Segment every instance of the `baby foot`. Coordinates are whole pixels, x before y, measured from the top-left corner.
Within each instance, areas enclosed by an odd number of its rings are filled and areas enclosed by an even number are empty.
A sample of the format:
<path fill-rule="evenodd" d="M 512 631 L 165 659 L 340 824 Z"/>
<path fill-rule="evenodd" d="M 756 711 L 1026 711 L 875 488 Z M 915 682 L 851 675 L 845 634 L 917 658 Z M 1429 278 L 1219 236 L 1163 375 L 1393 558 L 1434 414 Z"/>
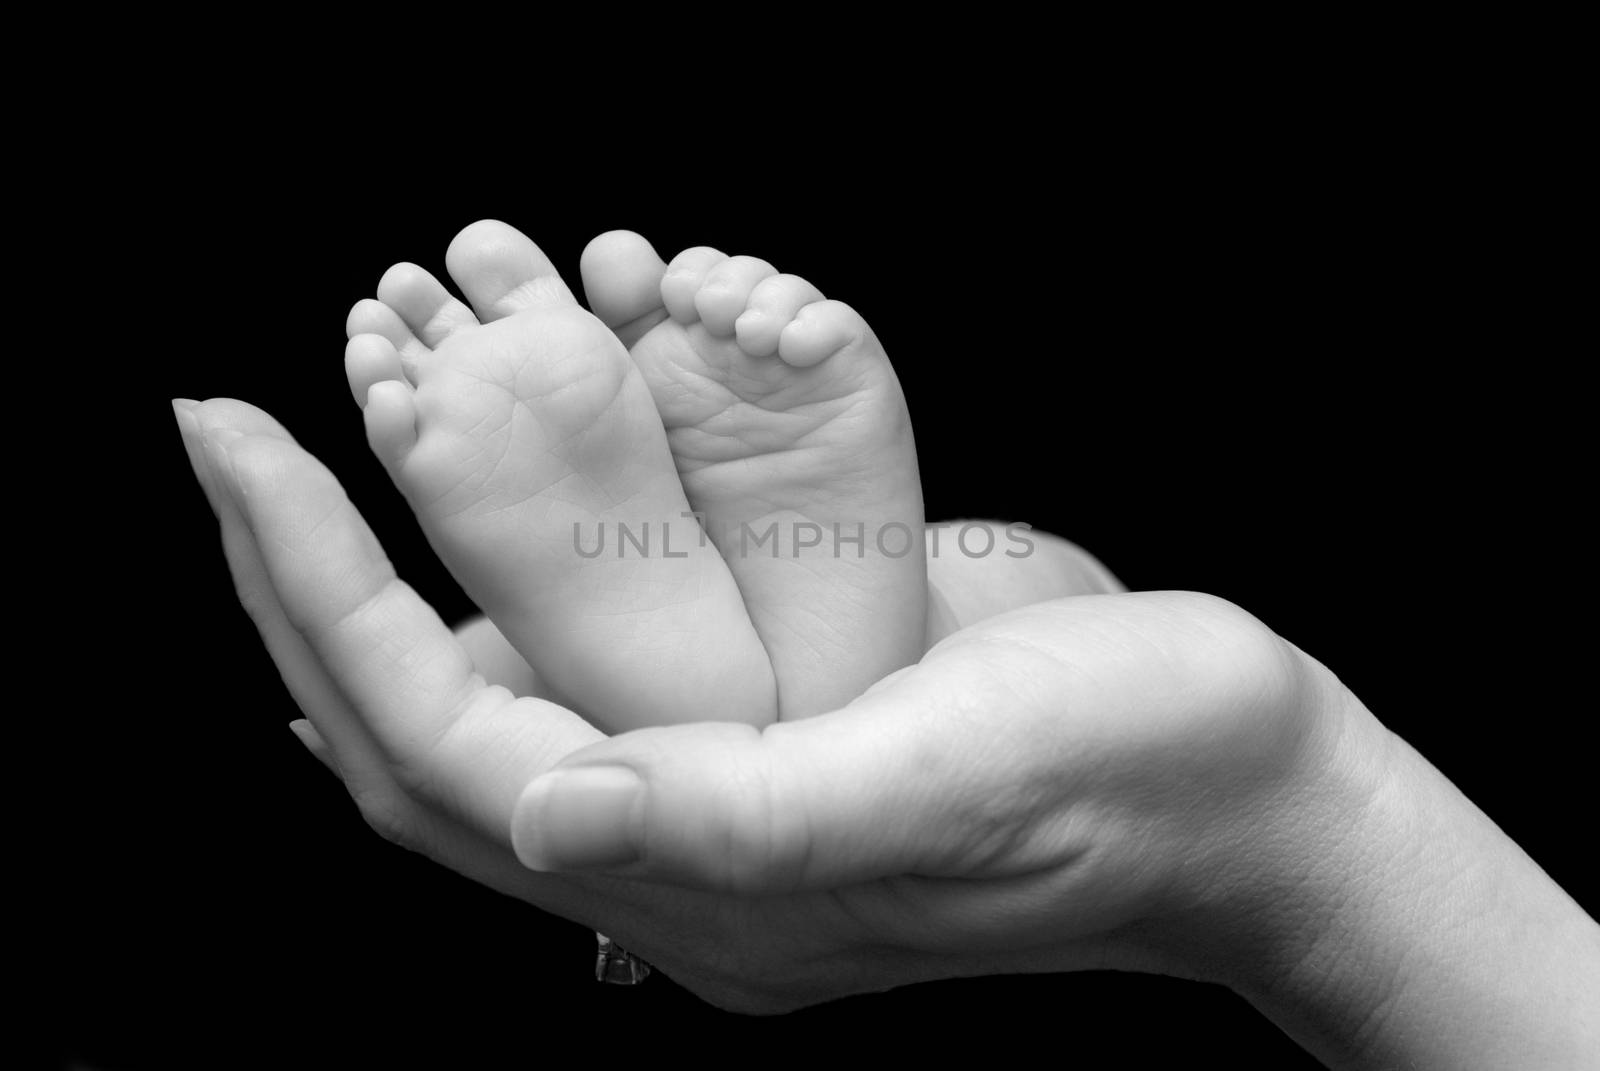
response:
<path fill-rule="evenodd" d="M 889 672 L 915 662 L 923 651 L 927 590 L 921 494 L 909 417 L 897 379 L 877 339 L 856 311 L 761 260 L 695 247 L 665 265 L 642 236 L 620 230 L 600 236 L 584 251 L 582 274 L 590 306 L 627 343 L 659 410 L 682 485 L 732 570 L 777 675 L 780 718 L 791 719 L 841 707 Z"/>
<path fill-rule="evenodd" d="M 346 366 L 352 392 L 363 407 L 369 443 L 409 501 L 435 550 L 467 592 L 527 658 L 544 681 L 611 732 L 676 721 L 731 720 L 768 724 L 777 714 L 772 669 L 728 567 L 692 518 L 659 415 L 643 377 L 611 330 L 580 307 L 546 258 L 529 239 L 504 224 L 485 220 L 464 230 L 452 243 L 445 262 L 471 309 L 421 267 L 400 263 L 384 274 L 375 299 L 358 303 L 349 315 Z"/>

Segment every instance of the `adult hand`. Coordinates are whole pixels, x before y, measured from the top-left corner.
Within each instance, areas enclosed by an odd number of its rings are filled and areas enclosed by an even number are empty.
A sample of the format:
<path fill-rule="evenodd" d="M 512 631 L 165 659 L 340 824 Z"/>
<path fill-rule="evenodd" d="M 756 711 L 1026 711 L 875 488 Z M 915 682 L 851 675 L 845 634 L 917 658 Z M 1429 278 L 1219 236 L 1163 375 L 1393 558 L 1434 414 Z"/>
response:
<path fill-rule="evenodd" d="M 1389 849 L 1410 847 L 1422 816 L 1433 816 L 1447 837 L 1483 840 L 1488 859 L 1507 854 L 1424 775 L 1328 673 L 1235 606 L 1204 596 L 1176 593 L 1083 597 L 1021 609 L 956 633 L 841 712 L 764 729 L 709 723 L 603 737 L 570 711 L 484 683 L 460 643 L 394 574 L 332 477 L 263 414 L 236 403 L 215 402 L 179 411 L 193 459 L 219 517 L 240 594 L 312 725 L 301 737 L 342 777 L 375 829 L 480 881 L 611 934 L 693 991 L 728 1008 L 769 1012 L 911 981 L 970 974 L 1120 966 L 1209 978 L 1233 984 L 1324 1056 L 1341 1062 L 1445 1052 L 1415 1027 L 1445 996 L 1469 1010 L 1493 993 L 1468 969 L 1442 998 L 1427 975 L 1397 1001 L 1384 980 L 1417 952 L 1419 927 L 1401 925 L 1391 903 L 1418 890 L 1437 892 L 1437 874 L 1419 865 L 1388 869 Z M 1581 948 L 1584 967 L 1540 1003 L 1570 1024 L 1594 980 L 1594 926 L 1521 867 L 1496 871 L 1528 895 L 1536 948 Z M 1441 1043 L 1481 1056 L 1467 1031 Z M 1451 951 L 1449 935 L 1434 934 L 1425 951 Z M 1395 797 L 1397 779 L 1430 798 Z"/>
<path fill-rule="evenodd" d="M 393 571 L 333 478 L 263 412 L 225 400 L 179 411 L 218 518 L 240 595 L 312 725 L 302 736 L 340 775 L 378 831 L 487 883 L 603 929 L 684 983 L 732 1006 L 779 1008 L 943 974 L 1114 964 L 1126 952 L 1106 937 L 1117 925 L 1162 912 L 1181 862 L 1206 854 L 1217 809 L 1244 810 L 1219 784 L 1254 783 L 1263 797 L 1290 773 L 1306 724 L 1284 714 L 1304 685 L 1293 652 L 1246 615 L 1206 596 L 1137 596 L 1061 601 L 1013 613 L 946 639 L 918 666 L 891 677 L 843 712 L 762 732 L 719 723 L 627 734 L 609 741 L 567 709 L 483 683 L 461 645 Z M 597 764 L 623 761 L 650 783 L 649 806 L 617 827 L 598 821 L 623 805 L 573 771 L 558 775 L 579 797 L 576 828 L 561 825 L 574 806 L 547 781 L 523 790 L 562 762 L 592 775 Z M 553 878 L 519 867 L 508 843 L 517 802 L 522 854 L 541 867 L 614 865 L 624 853 L 643 856 L 614 876 Z M 647 877 L 694 888 L 671 900 L 622 878 Z M 1171 671 L 1151 673 L 1149 654 L 1164 649 Z M 964 966 L 949 956 L 962 947 L 976 957 Z M 1199 695 L 1203 709 L 1168 709 Z"/>

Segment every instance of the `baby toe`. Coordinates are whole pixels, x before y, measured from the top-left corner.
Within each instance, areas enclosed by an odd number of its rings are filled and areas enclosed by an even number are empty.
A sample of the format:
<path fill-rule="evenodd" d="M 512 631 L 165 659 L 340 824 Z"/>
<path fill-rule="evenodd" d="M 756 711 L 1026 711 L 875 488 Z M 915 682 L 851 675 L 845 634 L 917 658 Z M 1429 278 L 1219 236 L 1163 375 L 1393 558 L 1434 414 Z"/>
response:
<path fill-rule="evenodd" d="M 362 335 L 376 335 L 388 340 L 398 353 L 408 375 L 431 351 L 415 335 L 399 314 L 387 305 L 375 299 L 364 299 L 356 303 L 347 317 L 346 326 L 347 339 Z"/>
<path fill-rule="evenodd" d="M 413 389 L 405 383 L 389 379 L 372 384 L 367 395 L 363 415 L 369 445 L 378 458 L 391 472 L 400 465 L 416 443 L 416 416 Z"/>
<path fill-rule="evenodd" d="M 751 356 L 769 357 L 778 354 L 780 336 L 785 328 L 805 306 L 824 300 L 822 293 L 805 279 L 789 274 L 777 274 L 764 279 L 752 289 L 746 309 L 736 319 L 734 329 L 740 347 Z"/>
<path fill-rule="evenodd" d="M 736 319 L 746 310 L 752 290 L 763 280 L 776 275 L 776 269 L 763 259 L 745 256 L 735 256 L 722 261 L 708 271 L 694 299 L 695 307 L 701 321 L 713 335 L 725 337 L 734 335 Z"/>
<path fill-rule="evenodd" d="M 358 405 L 365 407 L 370 389 L 374 384 L 387 380 L 404 381 L 405 377 L 400 356 L 393 344 L 381 335 L 371 334 L 358 334 L 347 343 L 345 354 L 345 369 L 350 389 Z"/>
<path fill-rule="evenodd" d="M 661 282 L 661 298 L 672 319 L 686 325 L 696 322 L 700 316 L 695 304 L 695 298 L 702 286 L 708 272 L 715 266 L 728 258 L 719 251 L 709 247 L 695 247 L 678 254 L 668 266 Z"/>
<path fill-rule="evenodd" d="M 850 306 L 842 302 L 827 300 L 805 306 L 781 332 L 778 351 L 780 359 L 794 367 L 810 367 L 822 362 L 868 334 L 865 322 Z"/>
<path fill-rule="evenodd" d="M 377 287 L 377 299 L 395 312 L 422 344 L 431 348 L 437 346 L 453 333 L 464 328 L 478 325 L 478 319 L 467 306 L 457 299 L 430 273 L 416 264 L 400 263 L 393 266 L 384 274 Z"/>

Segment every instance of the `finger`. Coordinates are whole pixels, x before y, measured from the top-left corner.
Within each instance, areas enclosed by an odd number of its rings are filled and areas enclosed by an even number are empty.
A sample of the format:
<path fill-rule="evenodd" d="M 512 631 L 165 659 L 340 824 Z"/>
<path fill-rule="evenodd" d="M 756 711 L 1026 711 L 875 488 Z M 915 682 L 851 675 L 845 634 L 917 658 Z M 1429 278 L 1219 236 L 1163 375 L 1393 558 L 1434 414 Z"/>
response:
<path fill-rule="evenodd" d="M 509 802 L 494 812 L 491 831 L 466 826 L 397 785 L 390 764 L 355 711 L 297 630 L 290 624 L 269 581 L 261 555 L 227 487 L 205 454 L 199 419 L 200 403 L 182 400 L 173 404 L 193 467 L 224 530 L 230 566 L 240 594 L 294 700 L 310 720 L 291 722 L 291 731 L 346 785 L 368 824 L 388 840 L 399 843 L 506 894 L 525 897 L 570 917 L 595 911 L 613 902 L 591 883 L 528 873 L 507 849 L 505 834 Z M 264 412 L 239 402 L 213 401 L 205 404 L 207 420 L 243 433 L 271 436 L 292 444 L 287 432 Z M 518 787 L 550 764 L 536 761 L 514 767 Z M 479 761 L 494 761 L 496 754 L 489 750 Z M 591 730 L 580 742 L 587 743 L 599 735 Z"/>
<path fill-rule="evenodd" d="M 467 652 L 473 664 L 488 683 L 501 685 L 517 696 L 535 696 L 561 702 L 548 688 L 528 663 L 486 616 L 479 615 L 455 627 L 455 635 Z"/>
<path fill-rule="evenodd" d="M 377 800 L 371 793 L 358 794 L 365 819 L 387 839 L 421 852 L 440 863 L 509 895 L 524 897 L 571 915 L 578 904 L 613 906 L 616 899 L 593 887 L 574 887 L 571 880 L 552 875 L 534 875 L 519 866 L 503 845 L 411 800 L 394 787 Z M 329 746 L 307 719 L 290 722 L 291 731 L 335 776 L 344 777 Z"/>
<path fill-rule="evenodd" d="M 760 894 L 832 887 L 894 874 L 1008 876 L 1048 863 L 1064 842 L 1038 832 L 1041 816 L 1053 814 L 1072 778 L 1063 778 L 1058 721 L 1049 715 L 1058 701 L 1060 666 L 1024 642 L 1009 648 L 998 631 L 947 646 L 842 711 L 805 721 L 778 724 L 760 732 L 747 726 L 711 724 L 645 730 L 618 736 L 575 755 L 524 792 L 513 818 L 512 842 L 522 862 L 535 870 L 599 870 L 725 892 Z"/>
<path fill-rule="evenodd" d="M 225 423 L 242 433 L 277 435 L 288 441 L 288 434 L 269 416 L 256 408 L 223 399 L 205 404 L 181 399 L 174 403 L 174 410 L 192 467 L 220 524 L 226 559 L 240 600 L 256 627 L 294 701 L 316 727 L 317 736 L 327 745 L 334 767 L 356 795 L 378 791 L 388 780 L 387 769 L 375 746 L 343 696 L 283 614 L 256 545 L 234 501 L 207 458 L 200 415 L 203 411 L 213 424 Z"/>
<path fill-rule="evenodd" d="M 1151 755 L 1182 755 L 1186 765 L 1208 764 L 1218 778 L 1239 771 L 1239 739 L 1260 739 L 1263 753 L 1303 745 L 1304 720 L 1284 720 L 1279 713 L 1305 682 L 1299 660 L 1260 622 L 1225 600 L 1183 591 L 1064 598 L 1003 614 L 944 640 L 915 666 L 892 677 L 840 712 L 758 730 L 724 723 L 626 733 L 578 753 L 526 789 L 513 815 L 512 842 L 522 863 L 536 870 L 597 870 L 727 892 L 759 894 L 834 887 L 889 876 L 1013 878 L 1063 866 L 1092 849 L 1098 817 L 1077 808 L 1110 785 L 1135 799 L 1164 788 Z M 1227 710 L 1225 726 L 1209 714 Z"/>
<path fill-rule="evenodd" d="M 298 719 L 289 724 L 290 729 L 311 754 L 336 776 L 340 776 L 340 771 L 331 749 L 307 719 Z"/>
<path fill-rule="evenodd" d="M 396 720 L 419 716 L 434 718 L 465 700 L 472 682 L 470 662 L 423 603 L 398 581 L 380 548 L 331 475 L 258 411 L 226 400 L 203 403 L 196 412 L 212 472 L 257 550 L 263 574 L 251 586 L 264 591 L 355 706 L 391 712 Z M 394 727 L 378 721 L 370 726 L 379 738 Z M 376 677 L 392 675 L 388 687 Z"/>
<path fill-rule="evenodd" d="M 1127 590 L 1099 561 L 1078 546 L 1049 533 L 1034 530 L 1028 525 L 966 520 L 928 524 L 925 537 L 930 603 L 927 638 L 929 647 L 954 632 L 1010 610 L 1045 601 L 1077 595 L 1118 593 Z"/>
<path fill-rule="evenodd" d="M 236 402 L 211 402 L 196 408 L 211 473 L 247 523 L 246 540 L 258 551 L 265 584 L 282 619 L 376 743 L 401 788 L 424 803 L 438 807 L 504 843 L 511 810 L 523 786 L 572 751 L 603 738 L 572 712 L 538 699 L 517 700 L 503 688 L 486 685 L 459 641 L 410 587 L 399 581 L 377 542 L 332 475 L 260 412 Z"/>

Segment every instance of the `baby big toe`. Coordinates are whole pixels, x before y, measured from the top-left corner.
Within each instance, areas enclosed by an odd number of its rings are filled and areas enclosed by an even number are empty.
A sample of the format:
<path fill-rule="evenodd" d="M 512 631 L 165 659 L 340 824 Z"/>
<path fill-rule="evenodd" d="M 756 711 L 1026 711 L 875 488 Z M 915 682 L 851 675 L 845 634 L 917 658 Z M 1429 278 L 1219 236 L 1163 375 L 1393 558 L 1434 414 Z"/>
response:
<path fill-rule="evenodd" d="M 509 225 L 495 220 L 481 220 L 463 229 L 451 242 L 446 254 L 447 271 L 471 303 L 478 316 L 485 323 L 531 308 L 549 308 L 576 305 L 576 300 L 549 259 L 530 238 Z"/>
<path fill-rule="evenodd" d="M 661 285 L 666 266 L 646 239 L 632 231 L 610 231 L 592 240 L 581 255 L 580 270 L 590 310 L 616 333 L 625 346 L 630 346 L 667 316 L 662 300 Z"/>

